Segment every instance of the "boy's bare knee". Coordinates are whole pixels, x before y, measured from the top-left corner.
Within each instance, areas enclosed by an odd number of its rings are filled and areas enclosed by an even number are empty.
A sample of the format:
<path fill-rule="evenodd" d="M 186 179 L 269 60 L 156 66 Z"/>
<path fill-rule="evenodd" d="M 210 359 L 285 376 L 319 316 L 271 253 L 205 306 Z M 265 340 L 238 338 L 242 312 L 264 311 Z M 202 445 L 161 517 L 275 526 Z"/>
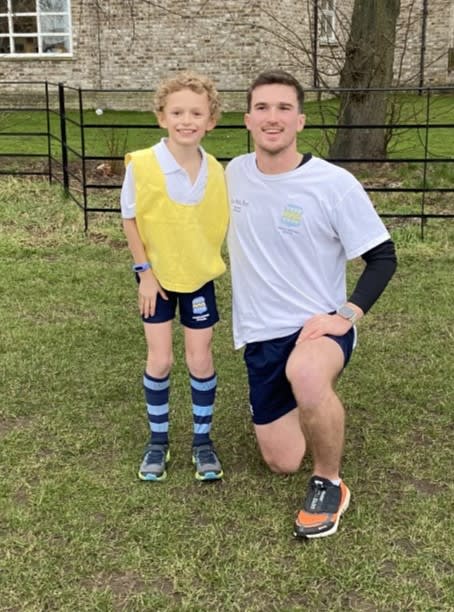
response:
<path fill-rule="evenodd" d="M 189 371 L 193 376 L 200 377 L 204 377 L 212 373 L 213 369 L 213 362 L 211 354 L 202 355 L 186 354 L 186 363 Z"/>
<path fill-rule="evenodd" d="M 173 361 L 172 357 L 157 356 L 156 354 L 152 355 L 149 355 L 147 361 L 147 371 L 148 371 L 158 378 L 162 378 L 168 375 L 171 370 L 173 365 Z"/>

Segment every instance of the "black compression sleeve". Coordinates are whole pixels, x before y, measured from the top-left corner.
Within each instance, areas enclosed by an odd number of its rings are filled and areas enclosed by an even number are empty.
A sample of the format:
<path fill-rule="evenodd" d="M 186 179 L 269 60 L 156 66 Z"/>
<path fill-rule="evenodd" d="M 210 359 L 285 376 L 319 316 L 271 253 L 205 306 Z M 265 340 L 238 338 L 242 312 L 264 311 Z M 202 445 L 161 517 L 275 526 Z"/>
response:
<path fill-rule="evenodd" d="M 362 255 L 362 259 L 366 262 L 366 266 L 361 275 L 352 294 L 348 300 L 358 306 L 366 313 L 376 301 L 384 290 L 394 273 L 397 265 L 397 259 L 394 244 L 391 240 L 387 240 Z"/>

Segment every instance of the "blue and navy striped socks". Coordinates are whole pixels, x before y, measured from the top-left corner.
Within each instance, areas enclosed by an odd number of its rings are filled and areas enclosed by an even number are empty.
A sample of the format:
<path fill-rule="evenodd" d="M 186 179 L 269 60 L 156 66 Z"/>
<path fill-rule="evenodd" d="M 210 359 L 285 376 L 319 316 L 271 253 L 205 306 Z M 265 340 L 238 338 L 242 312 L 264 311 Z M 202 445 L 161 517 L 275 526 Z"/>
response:
<path fill-rule="evenodd" d="M 208 444 L 211 442 L 210 437 L 217 383 L 216 373 L 207 378 L 197 378 L 191 374 L 190 375 L 192 401 L 193 421 L 193 446 L 199 446 L 203 444 Z"/>
<path fill-rule="evenodd" d="M 155 378 L 145 372 L 143 380 L 148 419 L 151 435 L 151 442 L 158 444 L 169 444 L 168 434 L 169 430 L 169 399 L 170 379 L 169 375 L 163 378 Z M 200 378 L 190 375 L 193 421 L 193 447 L 211 443 L 210 437 L 217 383 L 217 378 L 215 374 L 207 378 Z"/>
<path fill-rule="evenodd" d="M 151 434 L 151 442 L 158 444 L 168 444 L 169 416 L 169 375 L 163 378 L 156 378 L 151 376 L 145 372 L 143 380 L 147 410 L 148 418 Z"/>

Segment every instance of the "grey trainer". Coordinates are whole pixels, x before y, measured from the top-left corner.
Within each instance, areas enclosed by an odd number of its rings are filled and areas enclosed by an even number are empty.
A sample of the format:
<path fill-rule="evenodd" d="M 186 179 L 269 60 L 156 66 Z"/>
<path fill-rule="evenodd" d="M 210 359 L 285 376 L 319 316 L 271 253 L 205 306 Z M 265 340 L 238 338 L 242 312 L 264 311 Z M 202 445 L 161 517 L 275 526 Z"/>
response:
<path fill-rule="evenodd" d="M 193 453 L 193 463 L 196 467 L 195 478 L 200 481 L 209 481 L 222 479 L 223 475 L 222 467 L 215 450 L 212 444 L 205 444 L 193 447 L 192 451 Z"/>
<path fill-rule="evenodd" d="M 145 449 L 143 460 L 139 469 L 138 475 L 141 480 L 150 481 L 162 481 L 167 477 L 166 466 L 170 458 L 170 452 L 167 444 L 163 444 L 149 443 Z"/>

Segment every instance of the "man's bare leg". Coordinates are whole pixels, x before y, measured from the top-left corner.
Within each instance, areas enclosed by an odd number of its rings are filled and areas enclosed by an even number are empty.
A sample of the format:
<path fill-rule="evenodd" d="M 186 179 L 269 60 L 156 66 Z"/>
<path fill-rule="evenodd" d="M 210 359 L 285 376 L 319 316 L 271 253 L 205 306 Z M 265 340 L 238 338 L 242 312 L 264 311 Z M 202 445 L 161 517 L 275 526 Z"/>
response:
<path fill-rule="evenodd" d="M 297 537 L 316 538 L 331 535 L 337 531 L 340 517 L 347 508 L 350 500 L 350 493 L 347 487 L 339 478 L 339 474 L 344 441 L 344 409 L 334 390 L 335 382 L 344 365 L 344 358 L 342 350 L 336 342 L 326 336 L 312 340 L 306 340 L 296 345 L 288 361 L 286 371 L 299 407 L 301 424 L 313 456 L 313 473 L 305 500 L 295 522 L 294 532 Z"/>
<path fill-rule="evenodd" d="M 263 458 L 273 472 L 285 474 L 296 472 L 300 466 L 306 450 L 306 442 L 301 428 L 298 407 L 272 422 L 264 425 L 255 425 L 255 430 L 256 436 Z"/>
<path fill-rule="evenodd" d="M 344 359 L 343 353 L 339 345 L 330 338 L 323 337 L 315 340 L 308 340 L 296 346 L 289 358 L 286 372 L 300 411 L 301 424 L 313 456 L 314 465 L 313 470 L 315 474 L 330 479 L 338 479 L 344 440 L 344 409 L 334 390 L 334 384 L 343 367 Z"/>

